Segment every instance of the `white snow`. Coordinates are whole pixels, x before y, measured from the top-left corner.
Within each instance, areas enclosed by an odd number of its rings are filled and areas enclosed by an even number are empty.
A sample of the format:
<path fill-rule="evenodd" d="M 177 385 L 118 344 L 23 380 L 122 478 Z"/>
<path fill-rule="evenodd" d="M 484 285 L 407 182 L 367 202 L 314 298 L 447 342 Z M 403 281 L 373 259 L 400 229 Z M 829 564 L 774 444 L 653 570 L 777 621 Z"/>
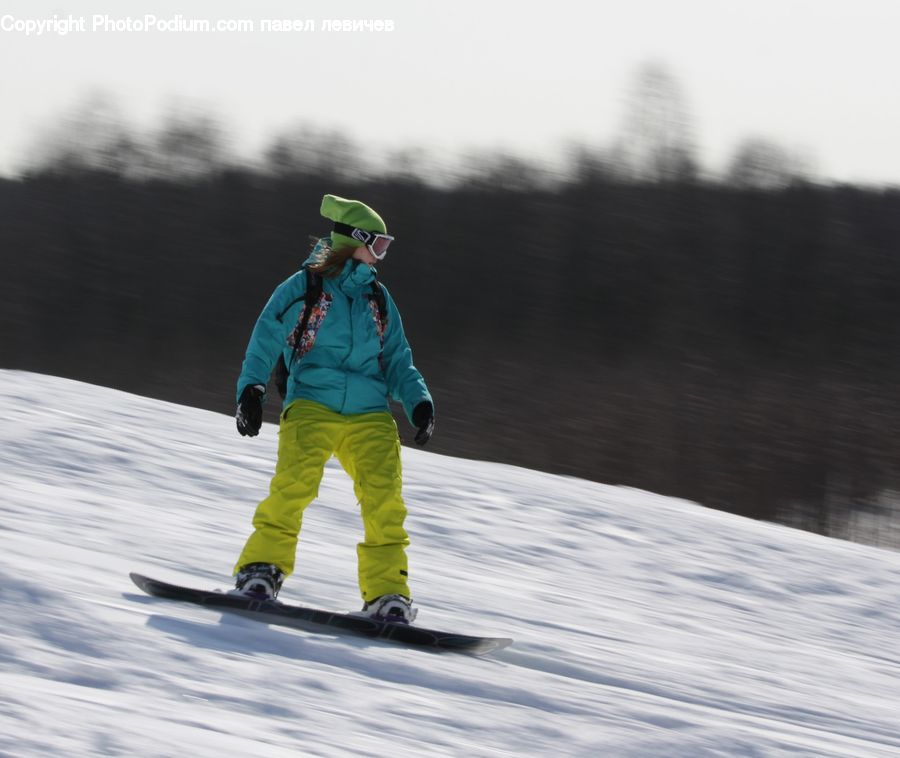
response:
<path fill-rule="evenodd" d="M 7 756 L 454 756 L 900 756 L 900 555 L 732 516 L 654 494 L 404 448 L 412 584 L 423 625 L 516 638 L 515 646 L 486 658 L 433 654 L 364 639 L 290 630 L 142 594 L 127 578 L 130 570 L 178 583 L 224 589 L 274 465 L 277 429 L 267 425 L 258 439 L 240 438 L 230 417 L 70 381 L 14 371 L 0 371 L 0 755 Z M 359 609 L 354 548 L 361 529 L 349 479 L 332 460 L 317 501 L 307 512 L 297 571 L 286 583 L 282 599 L 344 610 Z"/>

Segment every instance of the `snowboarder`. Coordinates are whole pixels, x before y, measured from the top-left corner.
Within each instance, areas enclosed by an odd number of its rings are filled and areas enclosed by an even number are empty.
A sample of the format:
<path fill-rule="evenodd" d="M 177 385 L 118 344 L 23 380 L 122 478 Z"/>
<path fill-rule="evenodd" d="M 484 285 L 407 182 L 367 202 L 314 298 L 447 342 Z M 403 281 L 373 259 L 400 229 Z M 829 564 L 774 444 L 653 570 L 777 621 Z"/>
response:
<path fill-rule="evenodd" d="M 383 259 L 392 240 L 380 215 L 362 202 L 325 194 L 320 213 L 335 224 L 330 234 L 318 240 L 303 268 L 277 287 L 255 324 L 237 384 L 237 428 L 242 436 L 259 434 L 268 378 L 280 358 L 287 369 L 276 470 L 268 496 L 258 505 L 253 520 L 253 530 L 235 566 L 236 592 L 275 599 L 284 578 L 292 573 L 304 509 L 316 498 L 326 462 L 334 454 L 353 480 L 364 526 L 364 541 L 357 545 L 359 582 L 365 615 L 408 623 L 416 617 L 408 584 L 406 510 L 401 494 L 402 482 L 399 433 L 388 406 L 389 398 L 399 401 L 416 431 L 415 442 L 420 445 L 428 443 L 434 428 L 434 404 L 423 378 L 415 366 L 396 305 L 376 277 L 375 264 Z M 317 283 L 318 298 L 309 308 L 305 298 L 312 281 Z"/>

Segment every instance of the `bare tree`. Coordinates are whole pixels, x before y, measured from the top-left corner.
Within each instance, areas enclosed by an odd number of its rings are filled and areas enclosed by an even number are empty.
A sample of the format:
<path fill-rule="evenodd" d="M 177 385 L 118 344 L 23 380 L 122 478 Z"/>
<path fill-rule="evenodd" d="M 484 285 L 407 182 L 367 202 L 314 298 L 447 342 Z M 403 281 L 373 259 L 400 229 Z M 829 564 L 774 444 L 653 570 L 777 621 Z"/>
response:
<path fill-rule="evenodd" d="M 500 153 L 476 150 L 462 155 L 462 165 L 458 179 L 464 185 L 470 183 L 505 190 L 532 190 L 538 187 L 545 186 L 549 178 L 545 169 L 537 163 L 510 152 Z"/>
<path fill-rule="evenodd" d="M 593 180 L 607 181 L 615 177 L 617 169 L 615 155 L 612 150 L 600 149 L 573 142 L 566 145 L 564 149 L 565 171 L 568 176 L 576 181 L 583 182 Z"/>
<path fill-rule="evenodd" d="M 101 91 L 94 91 L 70 110 L 62 114 L 50 125 L 39 130 L 26 153 L 23 169 L 36 172 L 97 171 L 108 171 L 130 176 L 135 166 L 144 160 L 143 149 L 138 138 L 131 132 L 119 107 L 111 96 Z"/>
<path fill-rule="evenodd" d="M 800 179 L 808 178 L 808 166 L 807 161 L 770 140 L 758 137 L 744 139 L 737 147 L 726 172 L 726 182 L 738 187 L 771 190 L 783 189 Z"/>
<path fill-rule="evenodd" d="M 616 145 L 617 158 L 622 172 L 629 179 L 654 182 L 678 181 L 692 178 L 696 175 L 697 169 L 690 117 L 681 88 L 675 78 L 663 64 L 652 62 L 642 65 L 637 71 L 628 99 L 622 134 Z"/>
<path fill-rule="evenodd" d="M 226 153 L 224 131 L 217 121 L 212 117 L 204 114 L 172 113 L 154 139 L 152 162 L 156 173 L 170 178 L 185 179 L 194 179 L 211 173 L 225 164 Z"/>
<path fill-rule="evenodd" d="M 294 130 L 276 137 L 265 154 L 264 161 L 266 169 L 275 175 L 328 176 L 339 178 L 357 178 L 368 173 L 368 164 L 363 158 L 361 150 L 355 142 L 341 132 L 304 125 Z"/>

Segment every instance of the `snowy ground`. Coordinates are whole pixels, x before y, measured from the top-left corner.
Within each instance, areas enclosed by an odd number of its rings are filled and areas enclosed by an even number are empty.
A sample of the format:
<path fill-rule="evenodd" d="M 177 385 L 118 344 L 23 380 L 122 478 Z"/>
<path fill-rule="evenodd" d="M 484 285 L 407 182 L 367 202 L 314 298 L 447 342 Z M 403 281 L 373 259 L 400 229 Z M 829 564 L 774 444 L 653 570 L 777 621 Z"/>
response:
<path fill-rule="evenodd" d="M 258 439 L 241 439 L 228 417 L 82 384 L 18 372 L 0 370 L 0 478 L 0 756 L 283 756 L 287 755 L 608 756 L 900 756 L 900 555 L 725 515 L 648 493 L 404 449 L 413 585 L 423 624 L 516 638 L 514 647 L 484 659 L 426 653 L 362 639 L 303 633 L 142 595 L 127 579 L 130 569 L 171 581 L 224 588 L 274 464 L 277 429 L 267 425 Z M 284 600 L 357 610 L 354 548 L 360 529 L 349 480 L 332 461 L 318 500 L 307 513 L 298 571 L 285 585 Z"/>

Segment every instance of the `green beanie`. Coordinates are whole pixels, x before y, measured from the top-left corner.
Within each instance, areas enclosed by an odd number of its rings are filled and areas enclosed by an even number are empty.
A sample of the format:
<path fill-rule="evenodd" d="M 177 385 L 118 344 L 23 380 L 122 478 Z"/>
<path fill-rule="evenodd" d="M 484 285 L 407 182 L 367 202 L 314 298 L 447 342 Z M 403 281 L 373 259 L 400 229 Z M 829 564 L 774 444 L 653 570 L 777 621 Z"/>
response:
<path fill-rule="evenodd" d="M 346 224 L 367 231 L 377 233 L 386 233 L 386 226 L 382 218 L 371 208 L 360 201 L 342 198 L 331 194 L 327 194 L 323 196 L 320 212 L 322 216 L 332 221 Z M 346 235 L 332 232 L 330 236 L 334 247 L 348 246 L 353 247 L 360 247 L 363 243 Z"/>

